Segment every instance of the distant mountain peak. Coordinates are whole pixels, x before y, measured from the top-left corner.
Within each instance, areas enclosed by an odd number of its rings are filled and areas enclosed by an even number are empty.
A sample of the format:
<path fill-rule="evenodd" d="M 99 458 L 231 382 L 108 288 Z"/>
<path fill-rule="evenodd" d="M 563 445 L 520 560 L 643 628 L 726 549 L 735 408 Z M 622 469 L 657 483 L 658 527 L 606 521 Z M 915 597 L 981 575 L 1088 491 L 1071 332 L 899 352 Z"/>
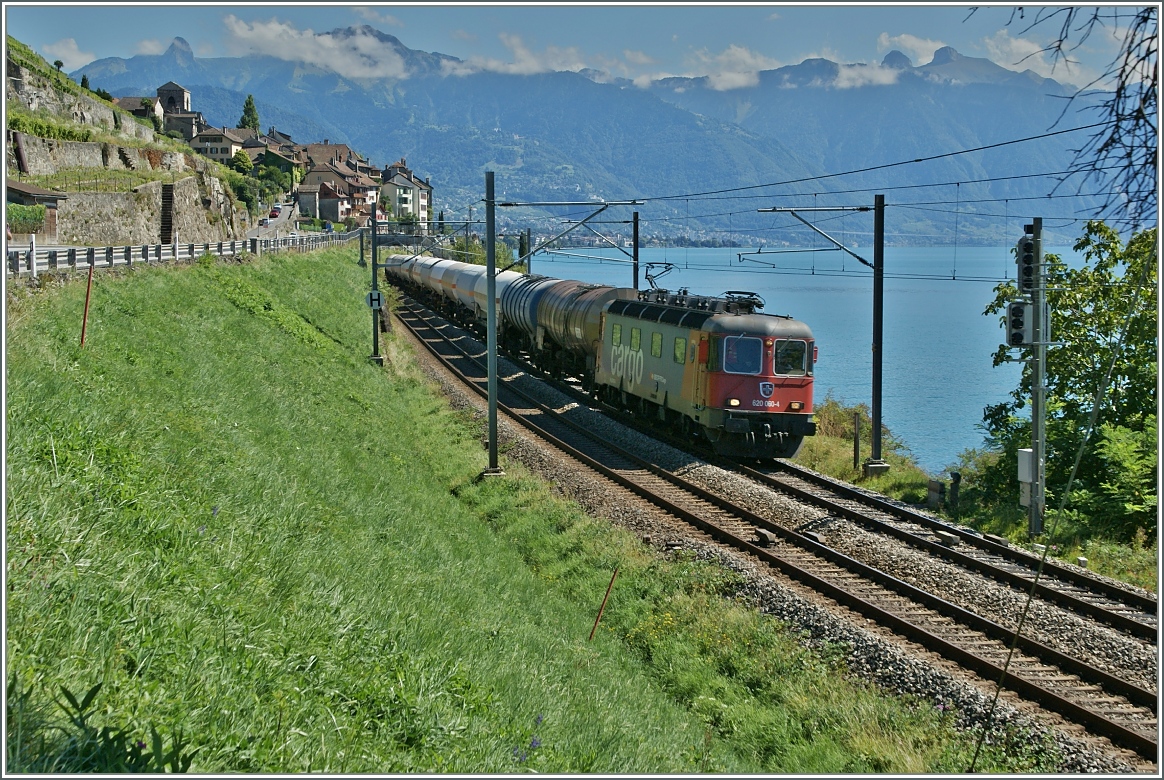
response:
<path fill-rule="evenodd" d="M 893 50 L 886 55 L 881 64 L 884 67 L 898 69 L 906 69 L 914 67 L 912 61 L 907 55 L 898 50 Z"/>
<path fill-rule="evenodd" d="M 334 38 L 343 39 L 347 39 L 361 35 L 371 36 L 381 42 L 404 48 L 407 48 L 399 39 L 372 26 L 367 24 L 363 24 L 352 27 L 337 28 L 326 34 Z"/>
<path fill-rule="evenodd" d="M 163 56 L 173 60 L 179 64 L 188 66 L 194 63 L 194 55 L 191 47 L 185 39 L 180 37 L 175 37 Z"/>
<path fill-rule="evenodd" d="M 938 49 L 934 54 L 932 61 L 928 64 L 933 65 L 941 65 L 954 62 L 965 58 L 952 47 L 947 46 Z"/>

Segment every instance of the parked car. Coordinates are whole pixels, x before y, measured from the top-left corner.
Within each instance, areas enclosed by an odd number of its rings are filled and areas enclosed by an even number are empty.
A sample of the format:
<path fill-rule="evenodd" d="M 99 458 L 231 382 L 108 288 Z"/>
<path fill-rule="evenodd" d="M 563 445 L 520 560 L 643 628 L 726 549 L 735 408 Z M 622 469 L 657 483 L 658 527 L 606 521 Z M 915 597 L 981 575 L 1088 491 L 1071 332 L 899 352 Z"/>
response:
<path fill-rule="evenodd" d="M 271 218 L 276 218 L 280 215 L 280 211 L 276 209 L 272 209 L 269 214 L 270 219 Z"/>
<path fill-rule="evenodd" d="M 259 222 L 259 226 L 261 227 L 265 227 L 269 225 L 269 218 L 261 218 Z"/>
<path fill-rule="evenodd" d="M 297 238 L 299 234 L 295 231 L 291 231 L 288 235 L 289 238 Z"/>

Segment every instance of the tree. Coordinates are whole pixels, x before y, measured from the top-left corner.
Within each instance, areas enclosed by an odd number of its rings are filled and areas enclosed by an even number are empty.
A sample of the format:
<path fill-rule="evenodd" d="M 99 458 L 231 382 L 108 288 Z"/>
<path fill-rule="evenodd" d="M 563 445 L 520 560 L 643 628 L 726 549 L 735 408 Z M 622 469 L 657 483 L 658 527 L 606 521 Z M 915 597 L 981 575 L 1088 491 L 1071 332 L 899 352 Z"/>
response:
<path fill-rule="evenodd" d="M 53 63 L 59 75 L 64 64 L 62 60 L 58 59 Z"/>
<path fill-rule="evenodd" d="M 235 170 L 245 175 L 249 173 L 253 170 L 254 166 L 250 158 L 245 151 L 241 149 L 235 153 L 231 161 L 231 167 Z"/>
<path fill-rule="evenodd" d="M 438 219 L 437 232 L 442 235 L 445 234 L 445 223 L 443 209 L 438 214 Z"/>
<path fill-rule="evenodd" d="M 1045 370 L 1048 445 L 1046 468 L 1048 504 L 1066 488 L 1080 447 L 1085 447 L 1067 507 L 1093 532 L 1118 539 L 1130 539 L 1138 526 L 1154 537 L 1155 494 L 1155 437 L 1157 398 L 1157 229 L 1135 233 L 1125 247 L 1116 231 L 1101 221 L 1090 221 L 1074 248 L 1086 258 L 1083 268 L 1069 268 L 1057 255 L 1045 255 L 1045 275 L 1053 341 L 1061 345 L 1048 349 Z M 1027 364 L 1011 400 L 985 409 L 983 427 L 1001 457 L 984 467 L 977 479 L 988 501 L 1007 502 L 1017 496 L 1017 450 L 1030 444 L 1030 421 L 1018 415 L 1031 391 L 1031 368 Z M 1012 281 L 995 287 L 996 296 L 984 313 L 997 314 L 1020 295 Z M 993 357 L 996 366 L 1005 361 L 1008 349 L 1002 345 Z M 1094 410 L 1096 414 L 1096 435 L 1084 443 Z"/>
<path fill-rule="evenodd" d="M 260 127 L 260 119 L 253 99 L 253 95 L 248 94 L 244 104 L 242 115 L 237 126 L 239 128 L 249 128 L 258 132 Z"/>
<path fill-rule="evenodd" d="M 86 90 L 90 89 L 90 84 L 88 79 L 87 74 L 83 74 L 81 80 L 80 84 L 81 88 L 86 89 Z"/>
<path fill-rule="evenodd" d="M 1103 34 L 1109 28 L 1124 35 L 1118 53 L 1100 76 L 1078 90 L 1064 109 L 1060 121 L 1077 98 L 1102 90 L 1105 97 L 1098 103 L 1092 103 L 1080 110 L 1095 114 L 1100 125 L 1076 151 L 1065 180 L 1075 179 L 1080 189 L 1091 180 L 1105 195 L 1096 217 L 1133 229 L 1155 224 L 1157 210 L 1158 100 L 1158 7 L 1146 5 L 1141 7 L 1039 7 L 1021 35 L 1040 25 L 1056 21 L 1060 27 L 1054 41 L 1031 55 L 1050 54 L 1052 69 L 1060 65 L 1071 67 L 1070 53 L 1084 45 L 1093 33 Z M 1008 25 L 1017 18 L 1026 20 L 1021 7 L 1013 11 Z"/>
<path fill-rule="evenodd" d="M 454 254 L 456 259 L 462 262 L 480 265 L 485 265 L 487 261 L 487 254 L 485 245 L 474 237 L 468 240 L 463 237 L 455 239 L 450 249 Z M 512 248 L 502 242 L 498 241 L 495 246 L 495 263 L 499 269 L 514 262 Z"/>

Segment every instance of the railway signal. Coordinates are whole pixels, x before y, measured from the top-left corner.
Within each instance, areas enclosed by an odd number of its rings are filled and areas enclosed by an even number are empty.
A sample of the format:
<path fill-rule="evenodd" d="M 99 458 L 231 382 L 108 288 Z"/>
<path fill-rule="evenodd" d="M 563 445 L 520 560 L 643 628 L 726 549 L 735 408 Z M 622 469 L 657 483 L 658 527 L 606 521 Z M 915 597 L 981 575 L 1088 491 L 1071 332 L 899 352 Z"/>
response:
<path fill-rule="evenodd" d="M 1021 504 L 1029 508 L 1029 535 L 1033 538 L 1043 533 L 1043 523 L 1045 506 L 1046 409 L 1045 366 L 1049 327 L 1049 320 L 1042 269 L 1042 218 L 1035 218 L 1032 223 L 1024 227 L 1024 234 L 1016 246 L 1016 262 L 1018 266 L 1018 282 L 1020 291 L 1030 296 L 1031 303 L 1013 302 L 1008 305 L 1008 325 L 1013 324 L 1011 316 L 1016 304 L 1023 307 L 1023 324 L 1030 326 L 1030 335 L 1025 346 L 1030 346 L 1031 386 L 1031 416 L 1032 438 L 1029 460 L 1025 468 L 1020 468 L 1020 481 L 1027 481 L 1030 486 L 1029 502 Z M 1016 331 L 1008 328 L 1012 340 Z M 1025 490 L 1019 501 L 1026 499 Z M 1019 346 L 1010 341 L 1011 346 Z"/>
<path fill-rule="evenodd" d="M 1018 267 L 1018 284 L 1021 292 L 1029 294 L 1036 288 L 1040 261 L 1036 245 L 1036 241 L 1032 235 L 1024 235 L 1018 242 L 1016 246 L 1016 263 Z"/>
<path fill-rule="evenodd" d="M 1029 346 L 1032 342 L 1033 324 L 1031 313 L 1032 304 L 1024 301 L 1011 301 L 1007 307 L 1007 344 L 1011 347 Z"/>

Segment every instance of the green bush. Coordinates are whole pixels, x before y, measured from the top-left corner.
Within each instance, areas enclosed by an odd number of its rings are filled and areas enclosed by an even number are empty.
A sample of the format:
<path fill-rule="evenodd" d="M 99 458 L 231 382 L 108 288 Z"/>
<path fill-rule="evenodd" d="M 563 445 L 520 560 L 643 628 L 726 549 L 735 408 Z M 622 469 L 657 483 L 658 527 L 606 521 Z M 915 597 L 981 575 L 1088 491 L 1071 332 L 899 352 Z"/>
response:
<path fill-rule="evenodd" d="M 7 226 L 15 233 L 36 233 L 41 231 L 44 226 L 46 211 L 46 207 L 42 205 L 27 206 L 13 203 L 8 203 L 7 208 Z"/>
<path fill-rule="evenodd" d="M 87 142 L 93 140 L 95 134 L 88 128 L 71 127 L 47 119 L 35 117 L 26 113 L 14 111 L 10 108 L 7 120 L 7 128 L 12 131 L 24 133 L 43 138 L 66 141 Z"/>

